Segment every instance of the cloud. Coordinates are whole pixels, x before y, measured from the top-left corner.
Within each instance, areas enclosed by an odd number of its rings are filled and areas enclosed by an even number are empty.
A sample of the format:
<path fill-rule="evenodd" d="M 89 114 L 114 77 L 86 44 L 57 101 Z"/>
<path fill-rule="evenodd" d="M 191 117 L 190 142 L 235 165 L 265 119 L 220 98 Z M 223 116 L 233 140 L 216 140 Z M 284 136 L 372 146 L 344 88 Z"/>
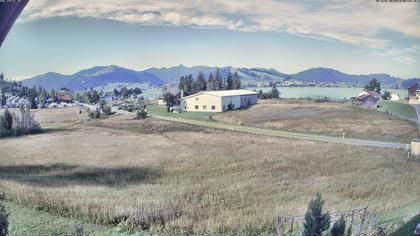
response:
<path fill-rule="evenodd" d="M 382 3 L 374 1 L 357 0 L 349 1 L 331 0 L 327 1 L 313 0 L 292 1 L 262 0 L 169 0 L 98 0 L 94 1 L 76 0 L 38 0 L 30 2 L 23 15 L 24 20 L 34 20 L 55 17 L 91 17 L 114 20 L 131 24 L 173 26 L 214 27 L 243 31 L 262 31 L 285 32 L 296 35 L 331 40 L 336 40 L 347 44 L 375 48 L 384 48 L 390 45 L 390 40 L 379 34 L 383 31 L 397 32 L 407 36 L 420 38 L 420 29 L 417 24 L 420 22 L 419 5 L 414 3 Z"/>
<path fill-rule="evenodd" d="M 419 46 L 417 45 L 413 45 L 410 47 L 402 48 L 400 49 L 395 47 L 390 49 L 383 52 L 376 52 L 372 55 L 388 57 L 392 58 L 392 60 L 406 65 L 410 65 L 411 66 L 416 64 L 416 59 L 413 57 L 418 54 L 419 54 Z"/>

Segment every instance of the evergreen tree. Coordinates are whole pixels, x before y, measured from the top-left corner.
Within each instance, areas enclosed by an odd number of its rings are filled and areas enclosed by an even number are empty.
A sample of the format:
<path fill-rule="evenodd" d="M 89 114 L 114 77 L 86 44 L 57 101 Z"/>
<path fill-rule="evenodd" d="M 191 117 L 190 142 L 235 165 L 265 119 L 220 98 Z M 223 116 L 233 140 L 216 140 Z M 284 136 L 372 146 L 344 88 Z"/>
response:
<path fill-rule="evenodd" d="M 276 84 L 274 84 L 272 88 L 271 93 L 272 98 L 279 98 L 280 94 L 276 86 Z"/>
<path fill-rule="evenodd" d="M 237 72 L 235 72 L 233 76 L 233 89 L 240 89 L 241 87 L 241 83 L 240 78 Z"/>
<path fill-rule="evenodd" d="M 57 102 L 58 100 L 56 92 L 53 88 L 50 93 L 52 95 L 50 95 L 52 99 L 53 102 Z"/>
<path fill-rule="evenodd" d="M 100 96 L 98 92 L 99 91 L 94 90 L 92 96 L 93 103 L 95 103 L 95 104 L 99 102 L 100 98 Z"/>
<path fill-rule="evenodd" d="M 222 89 L 222 85 L 223 81 L 221 76 L 220 71 L 218 68 L 216 71 L 216 74 L 214 78 L 214 90 L 217 91 L 221 90 Z"/>
<path fill-rule="evenodd" d="M 192 74 L 189 74 L 189 75 L 185 77 L 184 92 L 184 94 L 189 95 L 193 94 L 193 84 L 194 80 Z"/>
<path fill-rule="evenodd" d="M 8 235 L 8 228 L 9 224 L 8 219 L 9 214 L 6 210 L 4 206 L 3 206 L 1 202 L 0 203 L 0 236 L 4 236 Z"/>
<path fill-rule="evenodd" d="M 179 81 L 178 88 L 179 90 L 183 90 L 185 82 L 185 77 L 183 76 L 182 75 Z"/>
<path fill-rule="evenodd" d="M 235 89 L 234 86 L 233 80 L 233 76 L 231 72 L 228 72 L 226 80 L 226 90 L 231 90 Z"/>
<path fill-rule="evenodd" d="M 205 91 L 207 88 L 207 81 L 206 81 L 204 73 L 200 72 L 198 75 L 196 82 L 197 85 L 196 86 L 198 90 L 197 92 L 200 91 Z"/>
<path fill-rule="evenodd" d="M 7 100 L 5 93 L 5 89 L 4 86 L 1 90 L 1 94 L 0 107 L 3 106 L 7 105 L 6 104 L 6 100 Z"/>
<path fill-rule="evenodd" d="M 214 78 L 212 73 L 210 73 L 208 80 L 207 86 L 207 90 L 210 91 L 214 91 L 215 89 L 215 83 Z"/>
<path fill-rule="evenodd" d="M 377 91 L 375 92 L 380 93 L 381 89 L 381 85 L 379 81 L 375 78 L 371 80 L 370 80 L 368 84 L 365 86 L 365 90 L 368 91 Z"/>
<path fill-rule="evenodd" d="M 343 216 L 341 216 L 339 220 L 336 221 L 333 225 L 331 229 L 331 236 L 345 236 L 346 221 L 345 220 Z"/>
<path fill-rule="evenodd" d="M 309 204 L 308 209 L 305 215 L 304 220 L 304 229 L 302 235 L 303 236 L 321 236 L 323 232 L 329 229 L 331 219 L 328 213 L 329 212 L 325 213 L 323 211 L 323 207 L 325 202 L 322 198 L 320 193 L 317 193 L 316 198 L 311 200 Z"/>
<path fill-rule="evenodd" d="M 46 102 L 48 96 L 46 90 L 44 89 L 43 88 L 38 98 L 38 100 L 40 108 L 43 108 L 45 106 Z"/>

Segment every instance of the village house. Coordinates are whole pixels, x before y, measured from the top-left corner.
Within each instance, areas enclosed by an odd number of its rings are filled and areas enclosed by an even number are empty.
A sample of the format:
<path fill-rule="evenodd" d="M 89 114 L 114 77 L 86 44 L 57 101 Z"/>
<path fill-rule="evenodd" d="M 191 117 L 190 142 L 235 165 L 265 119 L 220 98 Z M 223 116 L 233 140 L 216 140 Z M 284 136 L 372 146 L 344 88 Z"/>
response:
<path fill-rule="evenodd" d="M 409 104 L 420 104 L 420 83 L 416 83 L 414 84 L 408 88 Z"/>
<path fill-rule="evenodd" d="M 360 93 L 358 97 L 356 98 L 357 102 L 357 104 L 365 108 L 370 109 L 376 109 L 377 107 L 377 101 L 381 99 L 381 95 L 378 93 L 374 91 L 365 91 L 361 93 Z"/>
<path fill-rule="evenodd" d="M 180 99 L 180 106 L 183 111 L 206 112 L 221 112 L 236 109 L 243 108 L 257 103 L 258 97 L 257 92 L 246 90 L 225 90 L 221 91 L 205 91 L 185 97 Z"/>
<path fill-rule="evenodd" d="M 60 103 L 72 103 L 74 100 L 73 94 L 70 90 L 66 89 L 62 89 L 58 92 L 57 93 L 57 102 Z"/>

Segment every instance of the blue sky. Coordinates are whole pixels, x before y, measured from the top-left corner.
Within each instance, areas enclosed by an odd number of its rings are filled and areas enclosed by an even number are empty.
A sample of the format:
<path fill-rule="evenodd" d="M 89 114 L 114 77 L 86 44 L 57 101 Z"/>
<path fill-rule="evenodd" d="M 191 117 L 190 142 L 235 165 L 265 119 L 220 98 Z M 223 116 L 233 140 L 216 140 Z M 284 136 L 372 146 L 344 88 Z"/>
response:
<path fill-rule="evenodd" d="M 80 0 L 37 0 L 30 2 L 0 49 L 0 69 L 10 79 L 22 79 L 51 71 L 68 74 L 97 65 L 117 65 L 138 70 L 153 67 L 167 67 L 182 64 L 188 66 L 197 65 L 274 68 L 285 73 L 293 73 L 313 67 L 328 67 L 355 74 L 387 73 L 404 78 L 420 77 L 420 3 L 378 3 L 374 1 L 287 1 L 265 0 L 203 0 L 199 1 L 187 0 L 127 0 L 123 1 L 103 0 L 88 2 Z"/>

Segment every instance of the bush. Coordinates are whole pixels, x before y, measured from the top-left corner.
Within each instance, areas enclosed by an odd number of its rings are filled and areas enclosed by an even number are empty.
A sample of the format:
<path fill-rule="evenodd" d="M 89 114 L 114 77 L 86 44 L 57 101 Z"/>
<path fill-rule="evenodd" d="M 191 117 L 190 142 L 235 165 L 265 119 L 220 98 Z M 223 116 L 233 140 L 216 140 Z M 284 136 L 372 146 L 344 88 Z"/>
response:
<path fill-rule="evenodd" d="M 41 129 L 39 125 L 36 121 L 34 117 L 31 113 L 29 109 L 26 109 L 22 107 L 20 109 L 20 115 L 14 115 L 13 118 L 13 131 L 16 136 L 27 134 L 36 133 L 41 131 Z"/>
<path fill-rule="evenodd" d="M 6 109 L 3 115 L 0 115 L 0 136 L 7 136 L 12 134 L 13 121 L 13 117 L 11 113 L 10 113 L 8 109 Z"/>
<path fill-rule="evenodd" d="M 112 115 L 112 107 L 110 105 L 106 105 L 102 108 L 102 112 L 106 115 Z"/>
<path fill-rule="evenodd" d="M 89 119 L 97 119 L 101 118 L 100 110 L 98 109 L 94 111 L 90 111 L 89 109 L 88 115 Z"/>
<path fill-rule="evenodd" d="M 9 224 L 8 219 L 9 214 L 6 210 L 4 206 L 3 206 L 1 202 L 0 203 L 0 236 L 6 236 L 8 233 L 8 228 Z"/>
<path fill-rule="evenodd" d="M 27 109 L 22 106 L 20 109 L 20 114 L 16 115 L 11 113 L 6 109 L 4 115 L 0 115 L 0 136 L 9 136 L 13 135 L 17 136 L 27 134 L 36 133 L 41 131 L 41 127 L 36 121 L 34 117 L 31 113 L 29 109 Z"/>
<path fill-rule="evenodd" d="M 147 116 L 147 112 L 144 110 L 139 110 L 138 112 L 137 110 L 136 117 L 138 119 L 145 119 Z"/>

